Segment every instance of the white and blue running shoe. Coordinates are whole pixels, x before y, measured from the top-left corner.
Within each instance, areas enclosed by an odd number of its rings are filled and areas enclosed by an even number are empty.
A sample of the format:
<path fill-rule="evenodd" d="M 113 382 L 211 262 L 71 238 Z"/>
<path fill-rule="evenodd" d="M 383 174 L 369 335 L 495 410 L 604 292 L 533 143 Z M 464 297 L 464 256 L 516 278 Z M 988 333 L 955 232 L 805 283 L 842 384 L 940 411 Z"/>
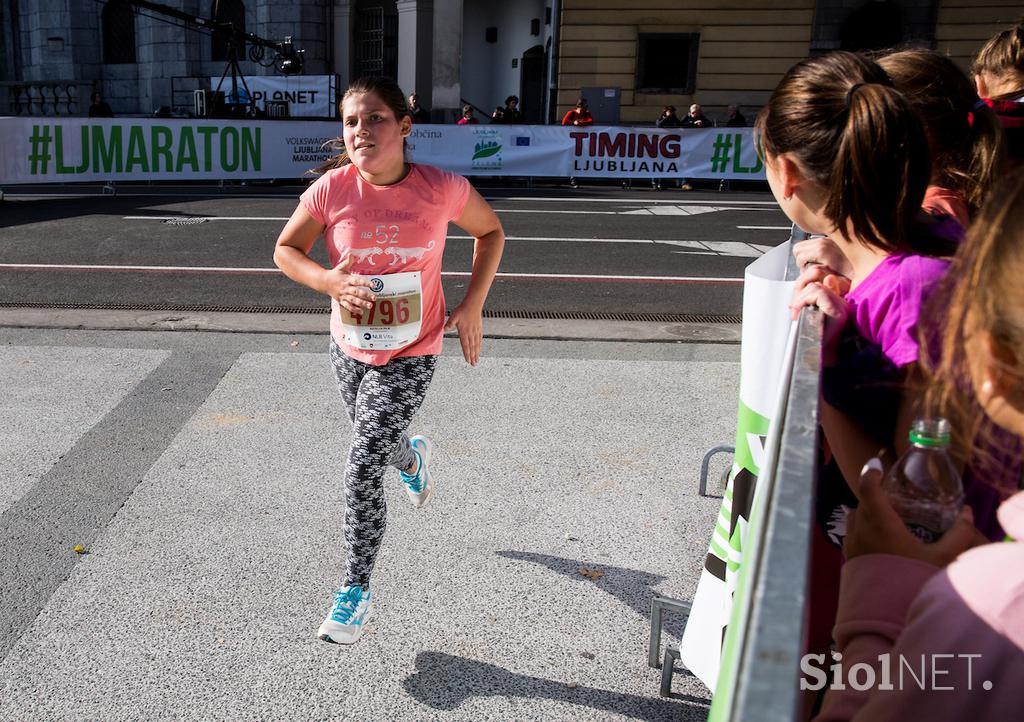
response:
<path fill-rule="evenodd" d="M 411 476 L 400 470 L 400 476 L 415 507 L 419 508 L 424 506 L 429 500 L 432 494 L 433 488 L 432 478 L 429 469 L 432 448 L 432 444 L 428 438 L 420 435 L 410 437 L 410 444 L 419 461 L 419 467 L 416 474 Z"/>
<path fill-rule="evenodd" d="M 318 629 L 318 637 L 322 640 L 339 644 L 353 644 L 362 636 L 366 623 L 370 620 L 372 611 L 371 592 L 357 585 L 343 587 L 335 593 L 334 607 Z"/>

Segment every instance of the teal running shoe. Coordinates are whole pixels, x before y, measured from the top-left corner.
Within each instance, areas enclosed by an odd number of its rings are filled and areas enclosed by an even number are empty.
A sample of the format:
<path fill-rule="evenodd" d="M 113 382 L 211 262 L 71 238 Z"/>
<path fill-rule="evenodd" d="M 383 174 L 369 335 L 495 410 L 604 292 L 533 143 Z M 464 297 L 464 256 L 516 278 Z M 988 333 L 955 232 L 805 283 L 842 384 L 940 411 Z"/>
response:
<path fill-rule="evenodd" d="M 322 640 L 339 644 L 353 644 L 362 636 L 366 623 L 370 620 L 372 611 L 371 592 L 358 585 L 344 587 L 335 593 L 335 603 L 330 613 L 319 627 L 318 637 Z"/>
<path fill-rule="evenodd" d="M 419 467 L 417 473 L 411 476 L 400 470 L 400 476 L 415 507 L 421 508 L 428 502 L 432 494 L 433 488 L 432 478 L 429 469 L 432 448 L 432 444 L 428 438 L 420 435 L 410 437 L 410 444 L 419 461 Z"/>

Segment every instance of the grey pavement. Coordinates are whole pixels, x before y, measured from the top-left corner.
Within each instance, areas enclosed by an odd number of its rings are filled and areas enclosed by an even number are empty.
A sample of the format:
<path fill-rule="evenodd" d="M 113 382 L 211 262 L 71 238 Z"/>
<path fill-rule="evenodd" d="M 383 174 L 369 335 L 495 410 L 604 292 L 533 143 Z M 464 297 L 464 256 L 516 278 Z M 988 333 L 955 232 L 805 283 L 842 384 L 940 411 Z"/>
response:
<path fill-rule="evenodd" d="M 415 429 L 434 438 L 437 494 L 422 511 L 409 504 L 393 471 L 386 478 L 388 529 L 372 582 L 378 611 L 364 638 L 353 648 L 324 644 L 315 635 L 341 571 L 343 558 L 341 470 L 349 431 L 327 357 L 327 335 L 277 331 L 223 333 L 208 325 L 202 331 L 94 330 L 83 328 L 0 328 L 0 363 L 5 370 L 0 436 L 0 720 L 98 719 L 696 720 L 706 718 L 709 693 L 693 676 L 677 676 L 674 699 L 658 698 L 659 672 L 645 666 L 650 596 L 692 596 L 720 502 L 695 493 L 703 450 L 732 439 L 738 399 L 738 344 L 488 338 L 478 368 L 467 366 L 450 338 Z"/>

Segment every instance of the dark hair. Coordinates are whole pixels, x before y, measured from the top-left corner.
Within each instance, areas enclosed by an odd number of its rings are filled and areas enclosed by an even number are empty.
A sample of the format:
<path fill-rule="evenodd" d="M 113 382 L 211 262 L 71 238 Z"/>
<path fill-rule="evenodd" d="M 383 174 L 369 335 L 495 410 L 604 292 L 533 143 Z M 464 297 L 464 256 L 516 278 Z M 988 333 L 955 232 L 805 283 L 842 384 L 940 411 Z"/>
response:
<path fill-rule="evenodd" d="M 343 116 L 343 105 L 351 96 L 368 93 L 373 93 L 395 114 L 396 120 L 400 122 L 403 117 L 410 115 L 405 95 L 396 82 L 388 78 L 382 77 L 362 77 L 353 82 L 348 88 L 339 103 L 339 110 Z M 321 174 L 327 171 L 344 166 L 351 162 L 345 149 L 343 137 L 337 137 L 324 144 L 325 149 L 340 151 L 324 163 L 312 170 L 312 173 Z"/>
<path fill-rule="evenodd" d="M 907 100 L 892 85 L 890 78 L 875 62 L 854 53 L 839 51 L 799 62 L 785 74 L 755 123 L 761 149 L 767 155 L 791 154 L 810 178 L 826 190 L 828 198 L 823 212 L 837 229 L 850 223 L 856 236 L 864 243 L 891 252 L 911 250 L 915 216 L 919 212 L 929 177 L 929 161 L 927 144 L 921 124 Z"/>
<path fill-rule="evenodd" d="M 996 186 L 957 254 L 939 292 L 934 295 L 928 309 L 929 317 L 936 320 L 941 329 L 941 351 L 936 359 L 928 350 L 928 328 L 934 328 L 933 324 L 922 324 L 919 330 L 922 366 L 929 382 L 925 399 L 927 410 L 950 418 L 957 454 L 977 467 L 998 463 L 1006 453 L 1020 459 L 1020 446 L 986 417 L 976 401 L 972 386 L 966 347 L 970 335 L 984 331 L 1007 347 L 1019 352 L 1024 346 L 1024 285 L 1020 280 L 1024 267 L 1024 169 Z M 1019 383 L 1024 383 L 1020 368 L 1007 369 Z"/>
<path fill-rule="evenodd" d="M 472 113 L 473 111 L 473 106 L 469 104 L 466 104 L 462 106 L 462 115 L 464 116 L 468 113 Z"/>
<path fill-rule="evenodd" d="M 966 204 L 972 217 L 979 211 L 1002 168 L 1005 156 L 1003 131 L 997 117 L 987 105 L 980 103 L 973 83 L 952 60 L 936 52 L 928 50 L 905 50 L 878 59 L 879 64 L 891 78 L 896 88 L 903 93 L 917 112 L 925 128 L 932 161 L 932 182 L 958 192 Z"/>
<path fill-rule="evenodd" d="M 987 42 L 979 52 L 972 65 L 972 71 L 976 76 L 987 72 L 1004 82 L 1013 83 L 1013 90 L 993 99 L 1000 100 L 1016 99 L 1024 89 L 1024 17 L 1017 25 L 999 32 Z"/>
<path fill-rule="evenodd" d="M 588 105 L 588 101 L 585 98 L 581 97 L 577 100 L 575 107 L 579 107 L 583 105 Z"/>
<path fill-rule="evenodd" d="M 519 102 L 519 98 L 515 95 L 511 95 L 506 98 L 505 103 L 506 106 L 513 101 L 517 103 Z"/>
<path fill-rule="evenodd" d="M 90 102 L 95 102 L 97 98 L 102 98 L 101 92 L 97 91 L 93 91 L 91 95 L 90 96 Z"/>

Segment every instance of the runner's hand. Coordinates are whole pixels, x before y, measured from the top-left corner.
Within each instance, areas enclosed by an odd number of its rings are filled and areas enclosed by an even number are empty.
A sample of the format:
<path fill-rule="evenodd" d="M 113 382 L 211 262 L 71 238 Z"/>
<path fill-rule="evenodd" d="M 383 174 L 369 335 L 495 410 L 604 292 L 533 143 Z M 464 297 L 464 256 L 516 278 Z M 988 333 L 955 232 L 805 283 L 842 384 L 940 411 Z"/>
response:
<path fill-rule="evenodd" d="M 466 307 L 460 304 L 451 313 L 443 330 L 450 331 L 457 329 L 465 360 L 472 366 L 476 365 L 479 359 L 482 342 L 482 309 Z"/>
<path fill-rule="evenodd" d="M 347 255 L 337 266 L 325 272 L 324 282 L 325 292 L 343 307 L 352 313 L 358 314 L 363 309 L 368 309 L 372 306 L 376 296 L 367 289 L 371 284 L 369 280 L 362 276 L 348 272 L 355 260 L 352 255 Z"/>

